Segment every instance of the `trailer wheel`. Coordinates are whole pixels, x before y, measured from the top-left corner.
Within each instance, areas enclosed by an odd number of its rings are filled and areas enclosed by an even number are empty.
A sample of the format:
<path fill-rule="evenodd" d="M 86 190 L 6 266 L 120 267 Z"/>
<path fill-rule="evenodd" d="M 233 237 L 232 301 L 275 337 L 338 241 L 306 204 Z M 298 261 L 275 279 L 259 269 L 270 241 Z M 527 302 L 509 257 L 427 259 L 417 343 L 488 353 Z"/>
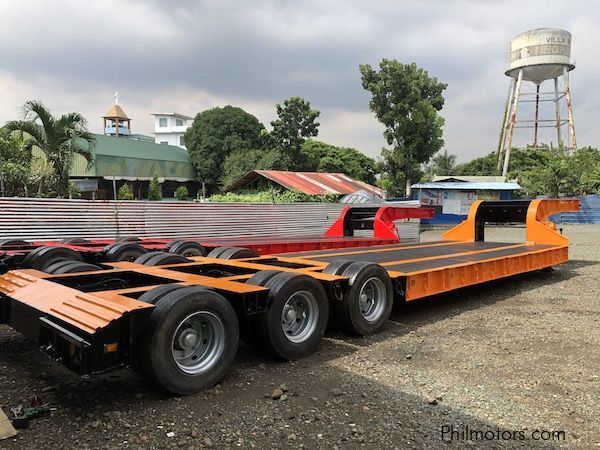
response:
<path fill-rule="evenodd" d="M 22 240 L 14 239 L 3 239 L 1 240 L 0 241 L 0 248 L 3 248 L 17 246 L 23 246 L 30 245 L 30 243 L 26 241 Z"/>
<path fill-rule="evenodd" d="M 154 256 L 159 255 L 167 253 L 163 251 L 151 251 L 146 253 L 145 253 L 140 256 L 133 261 L 134 263 L 139 264 L 145 264 L 148 260 Z"/>
<path fill-rule="evenodd" d="M 101 270 L 101 267 L 91 264 L 79 261 L 66 260 L 55 263 L 46 268 L 44 271 L 49 274 L 64 274 L 95 271 Z"/>
<path fill-rule="evenodd" d="M 269 288 L 269 308 L 263 313 L 248 317 L 254 340 L 251 344 L 258 350 L 263 350 L 276 357 L 285 360 L 295 360 L 312 354 L 319 344 L 326 330 L 329 312 L 328 300 L 324 289 L 320 283 L 310 276 L 284 272 L 268 278 L 262 285 Z"/>
<path fill-rule="evenodd" d="M 67 238 L 62 240 L 61 239 L 60 243 L 68 245 L 73 245 L 90 244 L 90 241 L 86 239 L 82 238 Z"/>
<path fill-rule="evenodd" d="M 253 250 L 245 248 L 239 247 L 218 247 L 213 250 L 207 255 L 209 257 L 226 260 L 230 260 L 237 259 L 259 257 L 258 253 Z"/>
<path fill-rule="evenodd" d="M 175 290 L 185 287 L 185 286 L 178 284 L 164 284 L 166 285 L 161 285 L 148 291 L 147 291 L 138 298 L 139 301 L 156 305 L 160 299 L 169 293 Z"/>
<path fill-rule="evenodd" d="M 136 260 L 140 255 L 147 253 L 147 250 L 138 244 L 132 243 L 119 243 L 108 246 L 105 250 L 105 256 L 106 260 L 114 262 L 119 261 L 128 261 L 132 262 Z"/>
<path fill-rule="evenodd" d="M 392 283 L 385 269 L 377 264 L 365 262 L 354 262 L 343 269 L 341 275 L 349 277 L 349 287 L 342 300 L 333 302 L 333 312 L 336 323 L 342 326 L 344 330 L 350 333 L 364 336 L 376 334 L 382 330 L 389 318 L 393 305 L 393 288 Z"/>
<path fill-rule="evenodd" d="M 188 395 L 208 388 L 220 381 L 229 369 L 236 354 L 239 338 L 239 332 L 236 314 L 229 302 L 221 295 L 200 287 L 183 287 L 167 294 L 161 299 L 151 314 L 146 328 L 140 337 L 138 348 L 141 353 L 140 360 L 145 361 L 146 375 L 158 385 L 170 392 L 179 395 Z"/>
<path fill-rule="evenodd" d="M 202 256 L 206 256 L 207 252 L 205 248 L 200 244 L 196 242 L 192 241 L 178 241 L 168 247 L 168 251 L 171 253 L 174 253 L 182 255 L 186 257 Z"/>
<path fill-rule="evenodd" d="M 115 239 L 115 243 L 121 243 L 136 242 L 140 242 L 141 240 L 139 237 L 135 236 L 120 236 L 122 237 L 118 237 Z"/>
<path fill-rule="evenodd" d="M 253 330 L 252 322 L 254 318 L 253 316 L 244 315 L 240 317 L 240 338 L 247 344 L 254 348 L 259 348 L 258 342 Z M 276 270 L 263 270 L 254 274 L 246 283 L 259 286 L 265 286 L 265 283 L 276 275 L 283 272 Z"/>
<path fill-rule="evenodd" d="M 50 246 L 44 246 L 38 248 L 27 254 L 23 261 L 23 266 L 36 269 L 41 271 L 45 271 L 47 267 L 57 262 L 67 260 L 82 261 L 82 256 L 78 253 L 66 247 Z"/>
<path fill-rule="evenodd" d="M 344 270 L 351 264 L 356 261 L 350 260 L 337 260 L 327 265 L 323 271 L 323 273 L 337 275 L 341 275 Z"/>
<path fill-rule="evenodd" d="M 182 255 L 171 253 L 162 253 L 160 254 L 154 255 L 144 262 L 144 265 L 149 266 L 158 266 L 170 264 L 175 264 L 191 262 L 187 258 Z"/>

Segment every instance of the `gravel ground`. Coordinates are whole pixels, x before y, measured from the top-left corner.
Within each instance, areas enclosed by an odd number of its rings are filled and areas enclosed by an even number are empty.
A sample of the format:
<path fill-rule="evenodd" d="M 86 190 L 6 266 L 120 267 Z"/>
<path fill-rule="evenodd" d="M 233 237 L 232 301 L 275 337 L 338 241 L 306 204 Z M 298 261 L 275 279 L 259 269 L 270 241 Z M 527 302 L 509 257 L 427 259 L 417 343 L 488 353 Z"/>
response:
<path fill-rule="evenodd" d="M 552 272 L 538 272 L 398 307 L 384 333 L 370 338 L 353 338 L 331 332 L 316 354 L 293 364 L 268 361 L 241 345 L 234 367 L 222 383 L 209 391 L 185 398 L 172 398 L 152 387 L 135 373 L 126 370 L 85 381 L 40 354 L 30 342 L 7 327 L 0 325 L 0 405 L 5 411 L 37 394 L 57 409 L 48 417 L 36 419 L 14 439 L 0 441 L 0 448 L 263 448 L 499 448 L 511 447 L 536 448 L 575 447 L 600 449 L 600 353 L 600 308 L 598 298 L 600 290 L 600 226 L 569 226 L 563 231 L 572 239 L 571 261 Z M 491 229 L 486 239 L 515 241 L 523 236 L 524 229 Z M 488 440 L 465 440 L 460 437 L 466 430 L 486 432 Z M 534 431 L 565 431 L 549 440 L 533 440 Z M 439 239 L 440 231 L 423 232 L 422 240 Z M 271 399 L 273 391 L 281 386 L 284 395 L 278 400 Z M 457 432 L 451 440 L 442 430 Z"/>

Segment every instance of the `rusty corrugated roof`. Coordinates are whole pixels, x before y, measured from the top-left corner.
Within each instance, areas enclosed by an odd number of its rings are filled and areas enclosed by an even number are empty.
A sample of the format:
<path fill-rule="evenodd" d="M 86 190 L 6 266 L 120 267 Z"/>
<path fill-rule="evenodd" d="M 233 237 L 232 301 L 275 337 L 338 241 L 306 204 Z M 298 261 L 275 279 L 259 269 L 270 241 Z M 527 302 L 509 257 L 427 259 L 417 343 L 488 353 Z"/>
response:
<path fill-rule="evenodd" d="M 384 192 L 382 189 L 352 178 L 342 173 L 300 172 L 296 172 L 272 170 L 255 170 L 250 172 L 228 187 L 226 191 L 230 191 L 245 187 L 260 177 L 264 177 L 290 190 L 297 190 L 309 195 L 338 194 L 343 195 L 353 193 L 360 190 L 364 190 L 378 195 L 383 196 Z"/>

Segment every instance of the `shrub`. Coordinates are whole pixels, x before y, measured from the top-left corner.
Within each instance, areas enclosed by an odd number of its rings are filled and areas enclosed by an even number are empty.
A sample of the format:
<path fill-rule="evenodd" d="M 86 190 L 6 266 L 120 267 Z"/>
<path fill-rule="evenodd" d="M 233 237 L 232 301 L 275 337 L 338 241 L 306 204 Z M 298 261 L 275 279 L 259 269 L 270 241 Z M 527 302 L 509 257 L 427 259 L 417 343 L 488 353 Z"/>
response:
<path fill-rule="evenodd" d="M 117 195 L 117 199 L 120 200 L 133 200 L 134 196 L 128 184 L 123 184 L 119 189 Z"/>
<path fill-rule="evenodd" d="M 182 201 L 186 201 L 188 198 L 189 193 L 187 187 L 184 185 L 182 185 L 177 188 L 175 192 L 175 196 L 178 200 Z"/>
<path fill-rule="evenodd" d="M 149 201 L 157 201 L 161 200 L 160 188 L 157 176 L 154 176 L 149 185 L 148 198 Z"/>

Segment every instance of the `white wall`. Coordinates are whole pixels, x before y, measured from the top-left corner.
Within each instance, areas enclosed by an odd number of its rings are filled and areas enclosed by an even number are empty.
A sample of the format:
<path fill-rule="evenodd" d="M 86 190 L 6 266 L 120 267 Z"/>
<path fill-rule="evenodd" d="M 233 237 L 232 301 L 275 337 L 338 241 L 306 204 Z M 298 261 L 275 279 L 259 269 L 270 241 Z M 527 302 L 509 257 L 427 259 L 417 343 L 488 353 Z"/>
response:
<path fill-rule="evenodd" d="M 187 120 L 169 115 L 157 115 L 155 118 L 155 128 L 154 132 L 155 136 L 155 143 L 161 143 L 166 142 L 166 143 L 184 148 L 186 148 L 185 145 L 181 145 L 180 139 L 191 124 L 191 120 Z M 160 127 L 160 118 L 167 120 L 167 126 Z M 176 123 L 177 120 L 181 120 L 184 124 L 177 127 Z"/>

